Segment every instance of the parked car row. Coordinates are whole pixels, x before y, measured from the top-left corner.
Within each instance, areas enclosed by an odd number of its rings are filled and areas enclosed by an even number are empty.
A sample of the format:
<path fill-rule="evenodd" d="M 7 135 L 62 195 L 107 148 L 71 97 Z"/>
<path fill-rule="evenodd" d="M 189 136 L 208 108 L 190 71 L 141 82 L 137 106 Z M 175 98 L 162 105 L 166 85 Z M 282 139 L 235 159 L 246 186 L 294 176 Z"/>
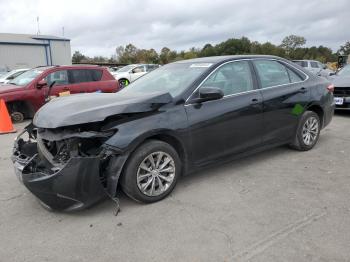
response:
<path fill-rule="evenodd" d="M 21 122 L 25 118 L 32 118 L 37 110 L 46 103 L 47 99 L 51 96 L 58 96 L 66 94 L 73 94 L 97 92 L 102 92 L 109 93 L 119 91 L 118 83 L 106 68 L 98 66 L 46 66 L 44 67 L 39 67 L 28 70 L 11 80 L 6 84 L 0 85 L 0 99 L 4 99 L 7 105 L 10 114 L 14 122 Z"/>
<path fill-rule="evenodd" d="M 120 88 L 123 88 L 127 86 L 132 82 L 144 75 L 150 72 L 159 67 L 159 65 L 153 64 L 132 64 L 121 68 L 118 70 L 114 72 L 112 72 L 112 74 L 119 83 Z"/>
<path fill-rule="evenodd" d="M 13 70 L 0 76 L 0 84 L 4 84 L 9 83 L 9 82 L 17 77 L 23 73 L 29 70 L 30 69 L 16 69 L 14 70 Z"/>
<path fill-rule="evenodd" d="M 120 184 L 125 193 L 134 200 L 149 203 L 163 199 L 173 190 L 179 177 L 214 163 L 220 163 L 231 158 L 286 144 L 297 150 L 304 151 L 312 149 L 319 139 L 320 131 L 330 123 L 334 112 L 333 85 L 325 78 L 319 77 L 290 61 L 274 56 L 251 56 L 245 55 L 198 58 L 168 64 L 153 71 L 116 93 L 110 94 L 93 93 L 59 98 L 46 103 L 36 114 L 32 125 L 28 126 L 25 131 L 30 136 L 29 140 L 22 134 L 16 139 L 12 158 L 19 180 L 47 207 L 58 210 L 78 210 L 90 206 L 106 196 L 116 199 L 117 185 Z M 56 67 L 36 73 L 32 72 L 28 77 L 37 74 L 31 82 L 33 93 L 41 92 L 44 86 L 53 81 L 62 81 L 66 85 L 75 69 Z M 133 65 L 122 71 L 134 74 L 137 66 Z M 49 74 L 57 74 L 51 79 Z"/>
<path fill-rule="evenodd" d="M 331 74 L 335 72 L 329 69 L 328 69 L 326 65 L 321 63 L 321 62 L 314 60 L 293 60 L 294 63 L 296 63 L 316 75 L 324 77 L 328 77 Z"/>

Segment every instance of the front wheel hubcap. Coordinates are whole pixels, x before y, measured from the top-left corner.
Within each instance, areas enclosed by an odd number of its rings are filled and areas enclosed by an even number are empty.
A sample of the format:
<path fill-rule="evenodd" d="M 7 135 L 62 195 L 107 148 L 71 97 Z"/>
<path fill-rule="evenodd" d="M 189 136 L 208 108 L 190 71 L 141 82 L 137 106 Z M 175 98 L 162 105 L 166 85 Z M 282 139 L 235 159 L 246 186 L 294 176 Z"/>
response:
<path fill-rule="evenodd" d="M 314 117 L 311 117 L 307 119 L 303 126 L 302 133 L 303 141 L 305 144 L 306 145 L 312 145 L 316 140 L 318 136 L 319 130 L 319 124 L 318 120 Z"/>
<path fill-rule="evenodd" d="M 165 192 L 170 188 L 174 181 L 175 175 L 175 163 L 172 157 L 168 154 L 164 152 L 154 152 L 145 157 L 139 166 L 137 172 L 137 184 L 140 191 L 144 194 L 151 197 L 158 196 Z"/>

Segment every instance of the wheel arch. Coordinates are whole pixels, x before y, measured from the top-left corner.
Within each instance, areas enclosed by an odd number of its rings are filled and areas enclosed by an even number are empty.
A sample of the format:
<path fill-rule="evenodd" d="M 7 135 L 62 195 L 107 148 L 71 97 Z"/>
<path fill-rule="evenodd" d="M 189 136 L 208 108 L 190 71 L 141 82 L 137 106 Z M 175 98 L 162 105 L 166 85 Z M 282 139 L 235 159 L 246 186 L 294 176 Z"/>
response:
<path fill-rule="evenodd" d="M 320 105 L 314 104 L 309 106 L 306 109 L 306 110 L 314 112 L 318 115 L 319 118 L 321 123 L 321 127 L 323 127 L 324 123 L 324 111 L 323 109 Z"/>
<path fill-rule="evenodd" d="M 122 168 L 121 174 L 121 178 L 125 173 L 126 163 L 130 158 L 133 153 L 143 144 L 148 141 L 153 140 L 157 140 L 162 141 L 169 144 L 170 145 L 175 149 L 178 154 L 181 161 L 182 166 L 181 167 L 181 173 L 182 175 L 186 173 L 188 165 L 188 152 L 187 152 L 183 143 L 176 135 L 172 134 L 172 132 L 165 130 L 158 130 L 160 131 L 145 134 L 141 136 L 137 139 L 135 139 L 133 143 L 129 145 L 129 148 L 127 154 L 127 158 L 125 163 Z"/>
<path fill-rule="evenodd" d="M 34 108 L 33 107 L 29 102 L 20 100 L 15 100 L 6 102 L 10 114 L 12 113 L 10 112 L 16 111 L 16 110 L 24 114 L 24 117 L 28 117 L 31 118 L 34 116 L 35 112 Z"/>

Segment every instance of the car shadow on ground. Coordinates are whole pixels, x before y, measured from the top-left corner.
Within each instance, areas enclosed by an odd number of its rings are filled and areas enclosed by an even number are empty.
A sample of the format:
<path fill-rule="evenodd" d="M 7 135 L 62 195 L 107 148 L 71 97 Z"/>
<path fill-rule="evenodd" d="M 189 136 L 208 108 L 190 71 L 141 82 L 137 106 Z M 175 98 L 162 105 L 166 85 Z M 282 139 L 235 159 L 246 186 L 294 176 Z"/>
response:
<path fill-rule="evenodd" d="M 235 171 L 243 169 L 254 163 L 255 166 L 275 158 L 276 156 L 283 157 L 288 157 L 291 152 L 302 153 L 288 148 L 286 145 L 278 147 L 237 159 L 230 160 L 222 164 L 212 165 L 180 178 L 174 190 L 170 195 L 170 197 L 175 196 L 179 193 L 177 189 L 187 187 L 205 180 L 207 180 L 214 176 L 224 177 L 231 174 Z M 107 198 L 106 199 L 88 209 L 76 212 L 67 213 L 74 216 L 91 216 L 105 212 L 114 212 L 116 209 L 116 204 L 111 199 Z M 143 205 L 155 205 L 160 202 L 149 204 L 138 203 L 126 196 L 120 188 L 119 186 L 117 193 L 120 204 L 121 212 L 125 211 L 133 207 Z"/>

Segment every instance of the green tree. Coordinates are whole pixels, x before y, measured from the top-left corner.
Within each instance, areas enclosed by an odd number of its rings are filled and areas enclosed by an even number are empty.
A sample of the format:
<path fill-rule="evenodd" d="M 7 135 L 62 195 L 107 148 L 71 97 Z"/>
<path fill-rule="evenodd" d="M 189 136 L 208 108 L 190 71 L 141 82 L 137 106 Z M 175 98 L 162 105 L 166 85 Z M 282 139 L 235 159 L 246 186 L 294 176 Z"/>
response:
<path fill-rule="evenodd" d="M 170 54 L 171 50 L 167 47 L 163 47 L 161 50 L 159 57 L 160 57 L 160 63 L 162 64 L 166 64 L 170 62 Z"/>
<path fill-rule="evenodd" d="M 350 55 L 350 41 L 348 41 L 343 45 L 342 45 L 338 51 L 338 54 L 343 55 Z"/>
<path fill-rule="evenodd" d="M 285 51 L 287 55 L 291 58 L 293 58 L 293 52 L 298 48 L 300 48 L 306 44 L 306 40 L 304 37 L 295 35 L 288 35 L 290 36 L 286 36 L 282 41 L 281 45 L 280 45 Z"/>
<path fill-rule="evenodd" d="M 86 60 L 86 57 L 81 53 L 79 52 L 81 51 L 75 51 L 72 57 L 72 62 L 75 63 L 80 63 L 84 60 Z"/>
<path fill-rule="evenodd" d="M 205 57 L 214 56 L 216 55 L 216 51 L 214 47 L 209 43 L 207 44 L 203 47 L 199 53 L 200 58 L 201 57 Z"/>

